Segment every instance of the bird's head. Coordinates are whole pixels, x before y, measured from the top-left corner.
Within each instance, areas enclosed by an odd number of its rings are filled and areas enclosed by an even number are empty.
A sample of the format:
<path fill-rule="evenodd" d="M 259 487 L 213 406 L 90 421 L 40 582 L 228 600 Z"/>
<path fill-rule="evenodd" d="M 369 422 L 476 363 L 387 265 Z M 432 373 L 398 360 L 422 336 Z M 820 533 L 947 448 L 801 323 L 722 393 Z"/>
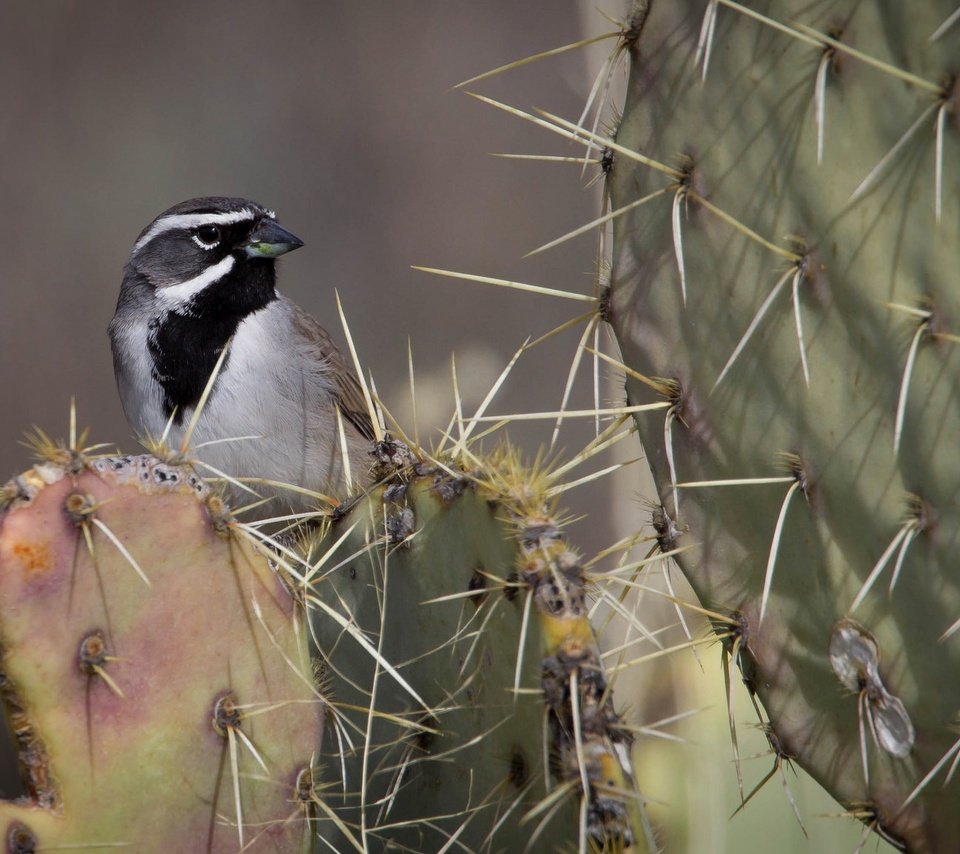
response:
<path fill-rule="evenodd" d="M 134 245 L 126 272 L 153 286 L 160 303 L 168 310 L 189 312 L 198 301 L 215 301 L 226 308 L 236 304 L 237 310 L 273 298 L 275 282 L 274 262 L 277 257 L 302 246 L 304 242 L 277 224 L 274 212 L 256 203 L 242 198 L 204 197 L 185 201 L 164 211 L 142 231 Z"/>

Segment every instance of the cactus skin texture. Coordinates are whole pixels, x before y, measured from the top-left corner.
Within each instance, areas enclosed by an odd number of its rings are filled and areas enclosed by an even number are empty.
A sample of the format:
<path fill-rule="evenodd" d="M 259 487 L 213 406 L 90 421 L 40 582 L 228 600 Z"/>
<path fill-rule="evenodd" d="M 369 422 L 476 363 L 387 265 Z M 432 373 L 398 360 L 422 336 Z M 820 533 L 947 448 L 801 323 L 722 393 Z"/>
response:
<path fill-rule="evenodd" d="M 6 509 L 0 517 L 0 640 L 3 650 L 3 700 L 18 746 L 25 798 L 0 805 L 0 828 L 6 852 L 123 845 L 139 851 L 289 851 L 305 850 L 309 835 L 297 789 L 308 788 L 314 745 L 321 739 L 324 709 L 309 680 L 311 670 L 304 637 L 294 632 L 297 603 L 264 558 L 245 543 L 226 534 L 223 505 L 191 471 L 144 456 L 38 465 L 5 488 Z M 147 584 L 113 542 L 115 536 L 151 583 Z M 244 829 L 238 833 L 236 805 L 239 798 Z"/>
<path fill-rule="evenodd" d="M 608 187 L 613 210 L 660 189 L 663 194 L 615 219 L 609 315 L 622 350 L 630 404 L 666 397 L 674 404 L 667 426 L 645 414 L 636 417 L 663 503 L 691 550 L 677 559 L 705 605 L 731 614 L 720 626 L 728 652 L 736 649 L 746 685 L 762 702 L 782 752 L 807 769 L 853 816 L 910 851 L 960 851 L 959 779 L 947 781 L 958 735 L 960 636 L 950 631 L 960 614 L 960 582 L 957 571 L 960 410 L 958 406 L 960 217 L 957 60 L 960 28 L 956 23 L 929 39 L 954 11 L 956 3 L 752 3 L 760 17 L 733 2 L 637 3 L 628 44 L 632 66 Z M 779 477 L 781 482 L 702 486 L 674 485 Z M 822 128 L 822 162 L 818 163 L 818 127 Z"/>
<path fill-rule="evenodd" d="M 346 731 L 367 745 L 348 751 L 332 726 L 326 729 L 320 766 L 327 801 L 356 838 L 364 827 L 375 848 L 392 844 L 420 851 L 438 850 L 453 837 L 468 850 L 561 850 L 579 843 L 583 851 L 650 851 L 650 835 L 629 766 L 630 735 L 614 709 L 585 605 L 585 574 L 542 494 L 544 480 L 520 466 L 512 452 L 484 456 L 484 468 L 459 475 L 415 460 L 378 475 L 383 484 L 307 548 L 308 562 L 323 553 L 324 566 L 310 593 L 313 637 L 326 674 L 324 685 L 345 711 Z M 377 666 L 373 656 L 357 655 L 356 643 L 343 632 L 345 620 L 359 627 L 410 687 Z M 382 459 L 406 458 L 404 446 L 388 441 L 379 447 Z M 337 850 L 348 850 L 351 840 L 328 834 Z M 342 541 L 332 552 L 326 543 Z"/>

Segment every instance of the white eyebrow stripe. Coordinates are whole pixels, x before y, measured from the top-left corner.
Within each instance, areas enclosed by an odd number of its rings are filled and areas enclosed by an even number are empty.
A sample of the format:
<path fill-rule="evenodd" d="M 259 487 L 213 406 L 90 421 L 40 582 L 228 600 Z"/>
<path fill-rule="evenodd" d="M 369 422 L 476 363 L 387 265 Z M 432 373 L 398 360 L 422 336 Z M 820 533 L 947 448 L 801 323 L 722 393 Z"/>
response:
<path fill-rule="evenodd" d="M 252 222 L 256 218 L 264 215 L 275 220 L 275 214 L 271 211 L 255 211 L 249 208 L 245 208 L 240 210 L 215 213 L 179 214 L 162 217 L 155 221 L 145 234 L 134 245 L 132 254 L 136 254 L 140 249 L 159 235 L 171 230 L 195 228 L 204 225 L 227 225 L 248 220 Z"/>
<path fill-rule="evenodd" d="M 235 260 L 233 255 L 229 254 L 218 263 L 209 267 L 196 277 L 175 285 L 158 288 L 156 292 L 157 300 L 160 307 L 169 311 L 184 307 L 194 296 L 210 285 L 218 281 L 230 272 L 234 266 Z"/>

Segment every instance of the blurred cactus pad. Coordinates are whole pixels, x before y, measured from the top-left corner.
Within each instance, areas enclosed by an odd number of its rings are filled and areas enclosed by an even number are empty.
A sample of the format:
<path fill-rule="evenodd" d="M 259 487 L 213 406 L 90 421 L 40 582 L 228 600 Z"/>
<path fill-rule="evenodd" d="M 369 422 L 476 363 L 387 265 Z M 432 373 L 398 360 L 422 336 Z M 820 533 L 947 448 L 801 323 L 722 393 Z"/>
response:
<path fill-rule="evenodd" d="M 957 711 L 960 707 L 960 577 L 957 572 L 960 471 L 960 279 L 960 151 L 956 75 L 960 41 L 956 3 L 710 2 L 636 3 L 624 42 L 630 58 L 628 93 L 615 139 L 603 138 L 613 159 L 607 184 L 614 223 L 608 318 L 621 346 L 630 403 L 668 399 L 667 419 L 637 416 L 638 428 L 678 543 L 693 546 L 677 559 L 704 605 L 717 612 L 716 627 L 768 717 L 772 747 L 809 770 L 847 810 L 896 845 L 914 851 L 960 851 Z"/>

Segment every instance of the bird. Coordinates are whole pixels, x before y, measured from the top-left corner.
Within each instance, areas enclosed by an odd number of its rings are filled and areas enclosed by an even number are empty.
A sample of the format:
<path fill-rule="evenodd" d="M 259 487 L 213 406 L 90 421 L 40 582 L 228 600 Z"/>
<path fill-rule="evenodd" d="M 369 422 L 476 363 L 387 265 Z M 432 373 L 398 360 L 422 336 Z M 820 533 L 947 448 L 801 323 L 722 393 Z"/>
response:
<path fill-rule="evenodd" d="M 166 437 L 167 447 L 179 447 L 195 417 L 206 386 L 225 348 L 226 354 L 190 437 L 193 456 L 211 472 L 233 478 L 257 478 L 248 486 L 267 501 L 253 512 L 256 519 L 283 512 L 306 512 L 316 507 L 315 493 L 341 499 L 348 493 L 347 473 L 361 487 L 369 477 L 370 453 L 375 434 L 360 382 L 324 328 L 315 319 L 276 289 L 276 258 L 303 246 L 303 241 L 279 225 L 273 211 L 253 201 L 235 197 L 201 197 L 184 201 L 160 213 L 137 237 L 124 271 L 115 313 L 108 328 L 119 395 L 127 421 L 140 437 Z M 257 503 L 234 486 L 226 488 L 232 506 Z"/>

